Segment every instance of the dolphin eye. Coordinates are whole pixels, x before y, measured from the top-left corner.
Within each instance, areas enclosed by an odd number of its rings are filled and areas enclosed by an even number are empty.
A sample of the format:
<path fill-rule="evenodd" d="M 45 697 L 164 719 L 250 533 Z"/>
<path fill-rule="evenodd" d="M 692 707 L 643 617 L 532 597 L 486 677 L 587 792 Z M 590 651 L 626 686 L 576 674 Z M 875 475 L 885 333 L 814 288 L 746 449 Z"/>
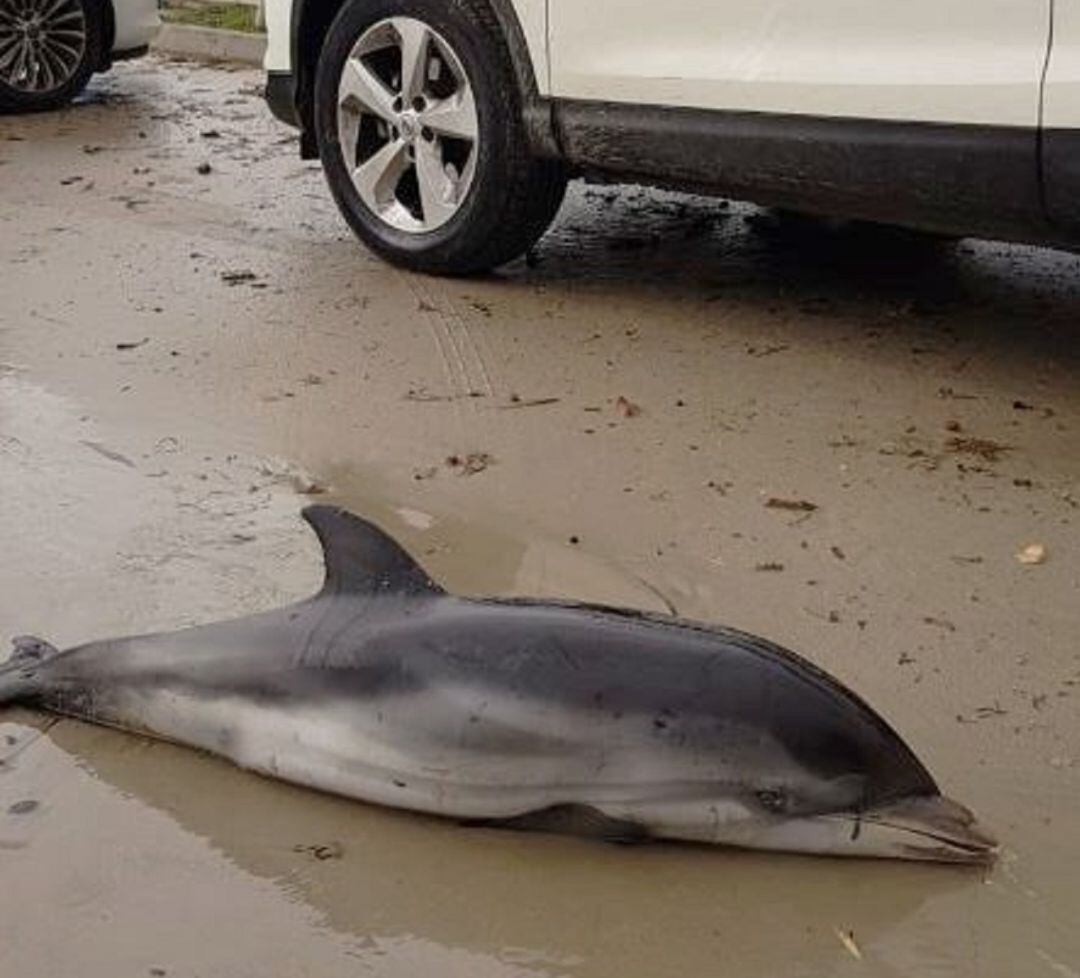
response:
<path fill-rule="evenodd" d="M 786 794 L 782 791 L 778 789 L 763 789 L 754 793 L 760 805 L 767 811 L 773 814 L 782 814 L 786 811 L 788 802 Z"/>

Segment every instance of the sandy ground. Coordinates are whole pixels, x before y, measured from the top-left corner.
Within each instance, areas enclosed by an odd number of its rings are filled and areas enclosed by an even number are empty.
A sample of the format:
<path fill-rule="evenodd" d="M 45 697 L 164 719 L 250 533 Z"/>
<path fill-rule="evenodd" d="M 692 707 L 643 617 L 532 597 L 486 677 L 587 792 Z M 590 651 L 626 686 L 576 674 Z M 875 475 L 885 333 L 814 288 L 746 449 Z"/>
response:
<path fill-rule="evenodd" d="M 18 710 L 0 712 L 0 974 L 7 976 L 559 976 L 1080 976 L 1080 645 L 1080 317 L 1080 262 L 1061 254 L 989 244 L 929 248 L 886 235 L 798 225 L 719 201 L 579 186 L 532 261 L 483 280 L 450 282 L 411 277 L 377 262 L 347 235 L 320 178 L 257 98 L 259 75 L 148 61 L 118 68 L 67 113 L 0 121 L 0 637 L 37 632 L 59 644 L 180 625 L 277 605 L 313 590 L 321 576 L 317 549 L 296 515 L 315 490 L 387 525 L 454 591 L 567 595 L 663 609 L 760 632 L 805 654 L 860 692 L 894 723 L 953 795 L 971 805 L 1004 841 L 1004 856 L 991 872 L 655 846 L 628 850 L 568 839 L 485 832 L 334 799 L 264 780 L 187 750 Z M 1046 547 L 1043 563 L 1021 564 L 1016 554 L 1033 543 Z"/>

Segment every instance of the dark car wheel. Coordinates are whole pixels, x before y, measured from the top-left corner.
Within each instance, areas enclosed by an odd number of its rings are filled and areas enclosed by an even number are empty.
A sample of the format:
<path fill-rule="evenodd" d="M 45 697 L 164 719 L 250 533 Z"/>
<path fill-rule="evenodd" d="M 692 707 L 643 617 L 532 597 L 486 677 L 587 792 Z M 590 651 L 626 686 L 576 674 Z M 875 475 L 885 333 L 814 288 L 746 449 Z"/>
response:
<path fill-rule="evenodd" d="M 0 111 L 36 111 L 54 108 L 67 103 L 84 88 L 95 67 L 101 62 L 102 46 L 101 12 L 97 0 L 0 0 Z"/>
<path fill-rule="evenodd" d="M 480 0 L 349 0 L 331 26 L 318 63 L 315 91 L 315 118 L 320 154 L 331 190 L 350 226 L 369 247 L 390 261 L 412 269 L 441 274 L 467 274 L 490 269 L 525 252 L 547 228 L 561 204 L 567 181 L 560 163 L 536 158 L 529 152 L 516 82 L 507 48 L 491 9 Z"/>

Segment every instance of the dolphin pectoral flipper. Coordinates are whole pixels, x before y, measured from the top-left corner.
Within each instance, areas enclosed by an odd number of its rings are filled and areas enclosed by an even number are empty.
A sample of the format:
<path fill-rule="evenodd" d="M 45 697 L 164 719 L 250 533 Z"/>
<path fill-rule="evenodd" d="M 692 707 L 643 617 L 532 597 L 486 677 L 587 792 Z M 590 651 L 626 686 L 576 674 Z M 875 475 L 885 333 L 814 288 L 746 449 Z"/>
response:
<path fill-rule="evenodd" d="M 461 824 L 471 827 L 481 827 L 563 834 L 599 839 L 605 841 L 624 844 L 647 842 L 651 837 L 647 827 L 633 820 L 613 817 L 590 805 L 580 804 L 558 804 L 508 818 L 474 819 L 465 820 Z"/>
<path fill-rule="evenodd" d="M 438 595 L 444 592 L 400 545 L 376 526 L 338 507 L 315 504 L 304 509 L 302 515 L 315 531 L 323 548 L 326 573 L 322 595 L 369 594 L 392 592 L 417 595 L 424 594 Z"/>

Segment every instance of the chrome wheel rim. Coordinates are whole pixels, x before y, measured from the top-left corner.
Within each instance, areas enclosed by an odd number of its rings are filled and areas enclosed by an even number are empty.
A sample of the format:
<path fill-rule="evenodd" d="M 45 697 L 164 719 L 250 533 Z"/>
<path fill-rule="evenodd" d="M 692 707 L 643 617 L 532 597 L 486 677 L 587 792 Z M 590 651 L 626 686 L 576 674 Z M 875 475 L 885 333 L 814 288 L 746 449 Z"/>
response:
<path fill-rule="evenodd" d="M 355 188 L 365 206 L 387 224 L 400 231 L 417 234 L 434 231 L 452 219 L 465 202 L 474 179 L 479 141 L 478 119 L 471 83 L 459 58 L 446 40 L 428 25 L 414 18 L 394 17 L 376 23 L 361 35 L 343 64 L 338 89 L 338 137 L 343 160 Z"/>
<path fill-rule="evenodd" d="M 80 0 L 0 0 L 0 80 L 17 91 L 35 94 L 45 94 L 63 87 L 77 72 L 86 50 L 87 38 L 86 16 Z"/>

